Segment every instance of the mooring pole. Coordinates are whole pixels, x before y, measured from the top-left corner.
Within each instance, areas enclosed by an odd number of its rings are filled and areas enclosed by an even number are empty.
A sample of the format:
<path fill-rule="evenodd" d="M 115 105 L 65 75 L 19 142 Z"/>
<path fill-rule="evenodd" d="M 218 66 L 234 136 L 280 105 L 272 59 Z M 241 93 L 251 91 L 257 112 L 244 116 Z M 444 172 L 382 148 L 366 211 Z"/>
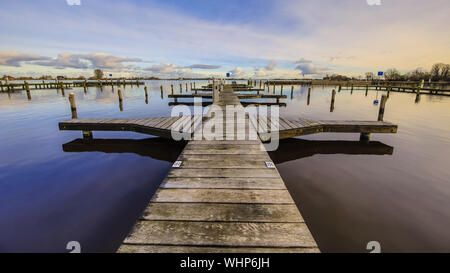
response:
<path fill-rule="evenodd" d="M 308 94 L 307 101 L 307 105 L 310 105 L 311 89 L 311 88 L 312 87 L 308 88 Z"/>
<path fill-rule="evenodd" d="M 31 100 L 31 94 L 29 86 L 27 82 L 25 82 L 25 86 L 28 100 Z"/>
<path fill-rule="evenodd" d="M 387 97 L 386 95 L 382 95 L 380 104 L 378 117 L 378 121 L 383 121 L 384 117 L 385 107 L 387 101 Z"/>
<path fill-rule="evenodd" d="M 62 82 L 61 81 L 60 86 L 62 94 L 62 96 L 65 96 L 64 86 Z"/>
<path fill-rule="evenodd" d="M 119 106 L 120 111 L 123 111 L 123 100 L 122 93 L 121 89 L 118 89 Z"/>
<path fill-rule="evenodd" d="M 332 93 L 331 104 L 330 108 L 330 112 L 333 112 L 334 111 L 334 107 L 336 92 L 333 88 Z"/>
<path fill-rule="evenodd" d="M 180 93 L 182 93 L 182 84 L 180 84 Z"/>
<path fill-rule="evenodd" d="M 366 86 L 366 90 L 365 95 L 367 98 L 369 86 L 368 83 Z"/>
<path fill-rule="evenodd" d="M 71 110 L 72 115 L 72 119 L 77 119 L 77 110 L 76 106 L 75 97 L 73 92 L 72 91 L 69 95 L 69 99 Z"/>
<path fill-rule="evenodd" d="M 148 103 L 148 91 L 147 86 L 144 87 L 145 93 L 145 101 L 147 105 Z"/>

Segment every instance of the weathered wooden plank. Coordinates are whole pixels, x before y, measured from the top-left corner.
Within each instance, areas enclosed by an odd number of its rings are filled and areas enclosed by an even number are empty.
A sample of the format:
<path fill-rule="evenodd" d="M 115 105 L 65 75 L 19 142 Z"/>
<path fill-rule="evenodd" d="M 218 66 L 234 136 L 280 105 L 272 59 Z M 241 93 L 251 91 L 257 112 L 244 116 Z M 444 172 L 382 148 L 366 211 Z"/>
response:
<path fill-rule="evenodd" d="M 142 219 L 147 220 L 193 221 L 236 222 L 258 222 L 299 223 L 304 222 L 296 206 L 294 205 L 250 204 L 239 204 L 183 203 L 150 203 L 143 213 Z"/>
<path fill-rule="evenodd" d="M 244 203 L 287 204 L 293 204 L 293 201 L 287 190 L 255 190 L 225 189 L 160 189 L 155 194 L 151 202 L 167 202 L 186 203 L 190 202 L 203 203 Z"/>
<path fill-rule="evenodd" d="M 157 245 L 138 245 L 124 244 L 119 248 L 118 253 L 321 253 L 317 247 L 309 247 L 297 248 L 293 247 L 287 248 L 259 247 L 211 247 L 189 246 L 179 246 Z"/>
<path fill-rule="evenodd" d="M 181 168 L 194 169 L 217 168 L 228 168 L 237 169 L 235 168 L 241 169 L 245 168 L 256 169 L 266 169 L 267 167 L 264 161 L 260 160 L 261 161 L 236 160 L 231 160 L 227 158 L 222 160 L 212 161 L 201 160 L 195 161 L 197 160 L 192 160 L 184 161 Z"/>
<path fill-rule="evenodd" d="M 215 161 L 220 160 L 224 158 L 223 154 L 184 154 L 180 155 L 179 160 L 208 160 Z M 260 154 L 231 154 L 227 155 L 227 158 L 231 159 L 240 160 L 258 160 L 271 161 L 271 160 L 267 153 L 265 153 Z"/>
<path fill-rule="evenodd" d="M 195 169 L 185 169 L 179 168 L 181 169 L 173 169 L 169 172 L 168 177 L 268 177 L 266 178 L 273 177 L 278 177 L 279 175 L 276 169 L 240 169 L 238 171 L 231 169 L 219 169 L 221 168 L 213 169 L 205 169 L 201 172 Z"/>
<path fill-rule="evenodd" d="M 304 223 L 246 223 L 224 222 L 196 222 L 174 221 L 138 221 L 131 234 L 125 239 L 124 243 L 129 244 L 153 244 L 193 246 L 233 246 L 256 247 L 315 247 L 316 244 L 307 227 Z"/>
<path fill-rule="evenodd" d="M 286 189 L 284 184 L 281 178 L 257 178 L 251 177 L 253 178 L 167 178 L 160 186 L 160 188 L 189 188 L 220 189 Z"/>

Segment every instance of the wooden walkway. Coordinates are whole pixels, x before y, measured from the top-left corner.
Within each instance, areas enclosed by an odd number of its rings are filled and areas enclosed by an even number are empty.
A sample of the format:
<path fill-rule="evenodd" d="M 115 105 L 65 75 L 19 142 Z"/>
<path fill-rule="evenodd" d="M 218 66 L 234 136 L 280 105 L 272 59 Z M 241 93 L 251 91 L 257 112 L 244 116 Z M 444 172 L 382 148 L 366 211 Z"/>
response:
<path fill-rule="evenodd" d="M 281 118 L 279 127 L 271 128 L 271 120 L 260 116 L 255 117 L 246 114 L 237 94 L 231 88 L 223 90 L 215 100 L 208 116 L 191 116 L 139 119 L 72 119 L 59 123 L 60 130 L 103 131 L 132 131 L 171 138 L 171 128 L 180 131 L 188 124 L 188 132 L 196 138 L 198 132 L 210 128 L 211 122 L 224 128 L 244 128 L 235 135 L 235 130 L 220 132 L 223 139 L 211 140 L 215 132 L 208 134 L 204 133 L 187 144 L 144 212 L 118 250 L 123 253 L 134 252 L 179 252 L 183 253 L 196 252 L 295 252 L 320 252 L 317 245 L 288 191 L 278 171 L 261 142 L 270 140 L 271 131 L 279 130 L 280 138 L 288 138 L 293 136 L 324 132 L 393 133 L 397 132 L 397 126 L 387 122 L 331 121 L 315 121 L 304 119 L 291 119 Z M 223 115 L 222 119 L 209 116 L 215 108 L 222 110 Z M 258 128 L 257 120 L 268 125 L 268 129 Z M 226 112 L 229 105 L 237 106 L 232 113 Z M 234 120 L 236 108 L 238 116 L 243 116 L 244 120 Z M 196 126 L 201 118 L 201 126 Z"/>
<path fill-rule="evenodd" d="M 186 127 L 193 128 L 200 116 L 184 116 L 182 117 L 165 117 L 138 119 L 72 119 L 59 123 L 60 130 L 95 131 L 130 131 L 152 135 L 167 138 L 171 138 L 171 129 L 180 130 L 185 123 L 191 124 Z M 280 140 L 304 135 L 320 133 L 397 133 L 397 125 L 388 122 L 372 121 L 337 121 L 331 120 L 327 121 L 321 120 L 311 120 L 302 118 L 290 119 L 280 117 L 279 122 L 279 127 L 275 130 L 279 131 Z M 263 127 L 253 124 L 258 129 L 257 132 L 262 141 L 269 141 L 271 133 L 273 131 L 270 118 L 258 116 L 254 119 L 259 123 L 268 125 Z"/>
<path fill-rule="evenodd" d="M 118 252 L 292 252 L 319 252 L 317 245 L 285 186 L 276 168 L 269 168 L 267 164 L 273 164 L 260 140 L 237 140 L 233 131 L 233 140 L 205 140 L 209 137 L 203 135 L 203 139 L 190 141 L 178 159 L 180 167 L 173 167 L 128 237 L 127 237 Z M 225 105 L 240 105 L 239 100 L 231 89 L 224 89 L 216 106 L 222 107 L 226 116 L 230 114 L 225 111 Z M 247 117 L 245 124 L 247 131 L 254 130 Z M 222 125 L 226 128 L 226 117 Z M 224 132 L 225 139 L 231 138 Z M 202 126 L 207 126 L 208 118 Z M 242 106 L 239 111 L 245 111 Z"/>

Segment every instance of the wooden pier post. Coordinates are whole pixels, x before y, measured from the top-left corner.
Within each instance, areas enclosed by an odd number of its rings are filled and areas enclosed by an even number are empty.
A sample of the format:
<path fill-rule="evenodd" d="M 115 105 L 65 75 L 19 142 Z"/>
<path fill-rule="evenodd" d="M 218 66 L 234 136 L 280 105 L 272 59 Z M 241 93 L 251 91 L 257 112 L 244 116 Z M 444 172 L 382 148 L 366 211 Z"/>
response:
<path fill-rule="evenodd" d="M 1 92 L 5 91 L 4 90 L 3 84 L 2 80 L 0 80 Z"/>
<path fill-rule="evenodd" d="M 330 112 L 333 112 L 334 111 L 334 107 L 336 92 L 333 88 L 332 93 L 331 104 L 330 108 Z"/>
<path fill-rule="evenodd" d="M 194 89 L 196 89 L 196 83 L 194 81 L 193 85 L 194 83 Z"/>
<path fill-rule="evenodd" d="M 284 85 L 281 85 L 281 93 L 282 95 Z"/>
<path fill-rule="evenodd" d="M 354 86 L 352 83 L 351 88 L 351 94 L 353 94 Z"/>
<path fill-rule="evenodd" d="M 386 95 L 382 95 L 380 103 L 378 118 L 378 121 L 383 121 L 384 117 L 385 107 L 387 101 L 387 97 Z"/>
<path fill-rule="evenodd" d="M 138 88 L 140 83 L 139 82 L 139 77 L 136 81 L 137 85 Z"/>
<path fill-rule="evenodd" d="M 366 86 L 366 90 L 365 95 L 367 98 L 369 86 L 368 83 Z"/>
<path fill-rule="evenodd" d="M 180 84 L 180 93 L 182 93 L 182 84 Z"/>
<path fill-rule="evenodd" d="M 390 85 L 387 90 L 387 98 L 391 97 L 390 96 L 390 93 L 392 89 L 392 88 Z"/>
<path fill-rule="evenodd" d="M 163 99 L 163 90 L 161 85 L 161 93 L 160 91 L 161 95 L 161 99 Z"/>
<path fill-rule="evenodd" d="M 293 98 L 294 86 L 291 86 L 291 101 Z"/>
<path fill-rule="evenodd" d="M 69 99 L 71 110 L 72 115 L 72 119 L 77 119 L 77 111 L 76 106 L 75 97 L 73 92 L 72 91 L 69 95 Z"/>
<path fill-rule="evenodd" d="M 186 85 L 186 93 L 188 90 L 188 83 L 184 84 Z"/>
<path fill-rule="evenodd" d="M 31 95 L 29 86 L 27 82 L 25 82 L 25 87 L 27 95 L 28 100 L 31 100 Z"/>
<path fill-rule="evenodd" d="M 60 86 L 60 87 L 62 94 L 62 96 L 65 96 L 65 92 L 63 83 L 61 81 Z"/>
<path fill-rule="evenodd" d="M 121 89 L 118 89 L 119 106 L 120 111 L 123 111 L 123 100 L 122 93 Z"/>
<path fill-rule="evenodd" d="M 339 92 L 341 92 L 342 86 L 343 85 L 339 84 L 338 91 Z"/>
<path fill-rule="evenodd" d="M 87 93 L 87 81 L 85 80 L 83 84 L 84 89 L 84 93 Z"/>
<path fill-rule="evenodd" d="M 307 101 L 307 105 L 310 105 L 311 89 L 311 88 L 312 87 L 308 88 L 308 94 Z"/>
<path fill-rule="evenodd" d="M 126 85 L 126 81 L 124 77 L 123 82 L 123 87 L 124 89 Z"/>

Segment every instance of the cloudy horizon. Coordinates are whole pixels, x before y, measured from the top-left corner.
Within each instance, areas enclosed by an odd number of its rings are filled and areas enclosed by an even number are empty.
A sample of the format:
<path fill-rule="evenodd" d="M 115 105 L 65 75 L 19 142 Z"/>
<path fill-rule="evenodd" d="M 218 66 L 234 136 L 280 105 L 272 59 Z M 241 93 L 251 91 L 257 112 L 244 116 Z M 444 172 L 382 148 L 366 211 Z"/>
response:
<path fill-rule="evenodd" d="M 194 1 L 180 0 L 151 1 L 85 0 L 79 1 L 57 0 L 27 1 L 23 0 L 9 1 L 0 0 L 2 7 L 0 14 L 2 42 L 0 46 L 0 74 L 19 76 L 61 75 L 74 76 L 92 76 L 92 70 L 98 68 L 116 76 L 192 77 L 223 76 L 229 72 L 235 77 L 280 78 L 320 77 L 327 74 L 340 74 L 350 76 L 363 76 L 365 72 L 385 71 L 390 68 L 396 68 L 404 73 L 419 68 L 429 70 L 433 64 L 439 62 L 450 63 L 450 34 L 446 23 L 450 8 L 450 4 L 444 0 L 421 1 L 417 0 L 401 0 L 381 1 L 381 5 L 369 5 L 367 0 L 273 1 L 269 0 L 231 1 L 223 2 L 198 0 Z"/>

